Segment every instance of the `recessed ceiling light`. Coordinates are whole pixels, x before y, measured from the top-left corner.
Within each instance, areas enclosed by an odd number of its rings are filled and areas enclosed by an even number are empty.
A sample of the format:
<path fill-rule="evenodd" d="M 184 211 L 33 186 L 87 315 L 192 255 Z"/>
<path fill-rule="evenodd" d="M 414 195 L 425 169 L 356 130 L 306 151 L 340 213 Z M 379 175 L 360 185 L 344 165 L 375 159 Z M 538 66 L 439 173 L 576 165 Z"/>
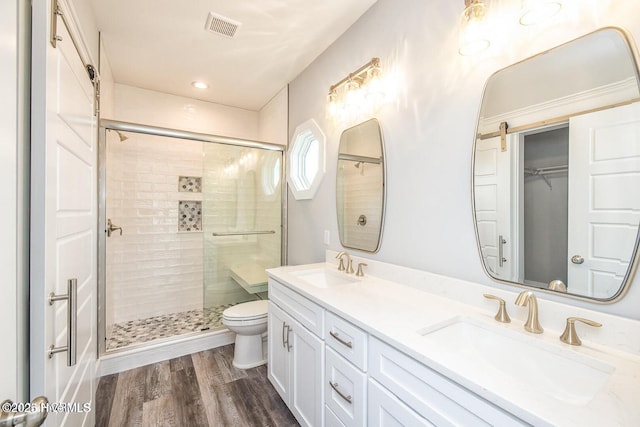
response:
<path fill-rule="evenodd" d="M 206 89 L 209 87 L 207 83 L 200 81 L 194 81 L 190 84 L 194 87 L 198 89 Z"/>

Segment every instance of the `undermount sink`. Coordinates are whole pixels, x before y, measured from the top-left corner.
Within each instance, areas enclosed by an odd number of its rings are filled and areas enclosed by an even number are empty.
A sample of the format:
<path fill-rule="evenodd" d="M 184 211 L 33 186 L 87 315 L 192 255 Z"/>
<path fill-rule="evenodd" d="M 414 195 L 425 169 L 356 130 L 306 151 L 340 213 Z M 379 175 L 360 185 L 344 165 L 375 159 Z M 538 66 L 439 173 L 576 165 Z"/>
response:
<path fill-rule="evenodd" d="M 332 271 L 325 268 L 315 268 L 317 269 L 295 271 L 290 273 L 305 282 L 313 286 L 320 288 L 326 288 L 344 285 L 358 281 L 353 275 L 348 275 L 344 272 Z"/>
<path fill-rule="evenodd" d="M 562 348 L 563 344 L 554 345 L 512 330 L 478 320 L 462 316 L 457 316 L 440 324 L 417 331 L 429 344 L 429 356 L 435 361 L 457 373 L 466 377 L 484 388 L 496 391 L 526 390 L 552 397 L 565 403 L 577 405 L 585 405 L 597 394 L 615 369 L 612 365 L 568 348 Z M 514 394 L 506 398 L 517 398 Z"/>

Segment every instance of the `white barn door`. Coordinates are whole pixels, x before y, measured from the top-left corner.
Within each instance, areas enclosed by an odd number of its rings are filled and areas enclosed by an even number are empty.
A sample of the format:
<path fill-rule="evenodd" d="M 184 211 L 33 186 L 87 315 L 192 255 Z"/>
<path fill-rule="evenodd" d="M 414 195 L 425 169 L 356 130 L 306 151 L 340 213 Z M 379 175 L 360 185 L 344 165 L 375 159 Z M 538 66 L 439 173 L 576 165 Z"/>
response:
<path fill-rule="evenodd" d="M 50 36 L 39 29 L 34 31 L 34 57 L 46 56 L 46 65 L 34 63 L 34 87 L 46 81 L 46 100 L 34 100 L 35 105 L 46 105 L 44 122 L 35 114 L 32 148 L 32 215 L 31 384 L 32 394 L 42 394 L 52 402 L 77 404 L 68 411 L 50 412 L 46 422 L 50 426 L 93 426 L 95 405 L 93 401 L 96 376 L 97 234 L 97 123 L 94 114 L 94 87 L 62 18 L 57 17 L 57 33 L 60 39 L 55 48 L 48 42 Z M 76 310 L 71 314 L 77 318 L 77 331 L 70 330 L 67 314 L 70 301 L 59 301 L 49 304 L 49 294 L 66 295 L 70 279 L 77 282 Z M 67 337 L 75 333 L 77 337 L 75 349 L 77 357 L 74 365 L 68 367 L 67 352 L 48 355 L 49 346 L 62 347 L 67 346 Z M 34 11 L 34 28 L 47 18 L 41 4 Z"/>
<path fill-rule="evenodd" d="M 640 218 L 640 196 L 638 192 L 640 185 L 640 103 L 629 105 L 570 118 L 569 167 L 569 193 L 568 276 L 569 292 L 599 298 L 610 298 L 616 293 L 627 270 L 637 235 Z"/>
<path fill-rule="evenodd" d="M 476 147 L 475 159 L 474 178 L 475 211 L 481 252 L 487 268 L 492 276 L 505 280 L 514 280 L 512 276 L 512 266 L 515 260 L 511 259 L 509 250 L 511 246 L 511 177 L 510 156 L 508 151 L 501 151 L 500 136 L 484 140 L 478 140 Z M 502 263 L 500 259 L 501 252 L 503 257 Z M 503 243 L 499 242 L 502 236 Z"/>

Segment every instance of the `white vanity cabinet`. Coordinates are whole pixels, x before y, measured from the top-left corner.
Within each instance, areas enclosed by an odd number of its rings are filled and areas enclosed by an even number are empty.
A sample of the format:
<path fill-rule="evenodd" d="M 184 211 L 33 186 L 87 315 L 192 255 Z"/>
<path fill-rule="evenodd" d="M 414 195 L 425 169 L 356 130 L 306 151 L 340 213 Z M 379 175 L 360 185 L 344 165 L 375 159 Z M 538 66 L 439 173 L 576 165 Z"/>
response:
<path fill-rule="evenodd" d="M 522 421 L 364 330 L 332 312 L 331 304 L 322 306 L 301 295 L 275 280 L 270 280 L 268 377 L 300 424 L 307 426 L 353 427 L 370 426 L 458 426 L 462 425 L 485 426 L 526 426 Z"/>
<path fill-rule="evenodd" d="M 446 426 L 472 425 L 477 426 L 520 426 L 527 425 L 517 418 L 448 379 L 419 362 L 378 339 L 371 338 L 369 356 L 370 381 L 376 386 L 380 384 L 422 417 L 435 425 Z M 386 406 L 395 404 L 382 396 L 377 399 L 377 406 Z M 382 408 L 370 407 L 370 413 L 384 413 Z M 376 402 L 372 400 L 369 405 L 374 406 Z"/>
<path fill-rule="evenodd" d="M 324 422 L 324 344 L 321 338 L 323 329 L 324 309 L 274 281 L 270 280 L 269 324 L 268 329 L 268 377 L 299 423 L 304 426 L 322 426 Z"/>

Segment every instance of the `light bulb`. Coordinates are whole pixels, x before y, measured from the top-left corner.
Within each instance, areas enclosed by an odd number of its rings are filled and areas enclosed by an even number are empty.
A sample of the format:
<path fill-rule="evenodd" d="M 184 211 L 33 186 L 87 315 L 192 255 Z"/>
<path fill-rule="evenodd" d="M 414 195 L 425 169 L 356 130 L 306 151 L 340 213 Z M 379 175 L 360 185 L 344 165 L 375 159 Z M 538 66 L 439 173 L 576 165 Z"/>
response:
<path fill-rule="evenodd" d="M 366 99 L 368 103 L 374 111 L 378 109 L 385 101 L 386 95 L 383 82 L 380 76 L 380 67 L 374 66 L 368 73 L 368 78 L 366 84 Z"/>
<path fill-rule="evenodd" d="M 489 39 L 489 30 L 486 17 L 487 13 L 487 6 L 482 1 L 471 1 L 462 14 L 460 29 L 459 52 L 461 55 L 468 56 L 477 54 L 487 49 L 491 43 Z"/>
<path fill-rule="evenodd" d="M 338 101 L 337 97 L 337 93 L 332 89 L 327 96 L 327 118 L 332 119 L 330 118 L 334 118 L 338 115 L 339 109 Z"/>

